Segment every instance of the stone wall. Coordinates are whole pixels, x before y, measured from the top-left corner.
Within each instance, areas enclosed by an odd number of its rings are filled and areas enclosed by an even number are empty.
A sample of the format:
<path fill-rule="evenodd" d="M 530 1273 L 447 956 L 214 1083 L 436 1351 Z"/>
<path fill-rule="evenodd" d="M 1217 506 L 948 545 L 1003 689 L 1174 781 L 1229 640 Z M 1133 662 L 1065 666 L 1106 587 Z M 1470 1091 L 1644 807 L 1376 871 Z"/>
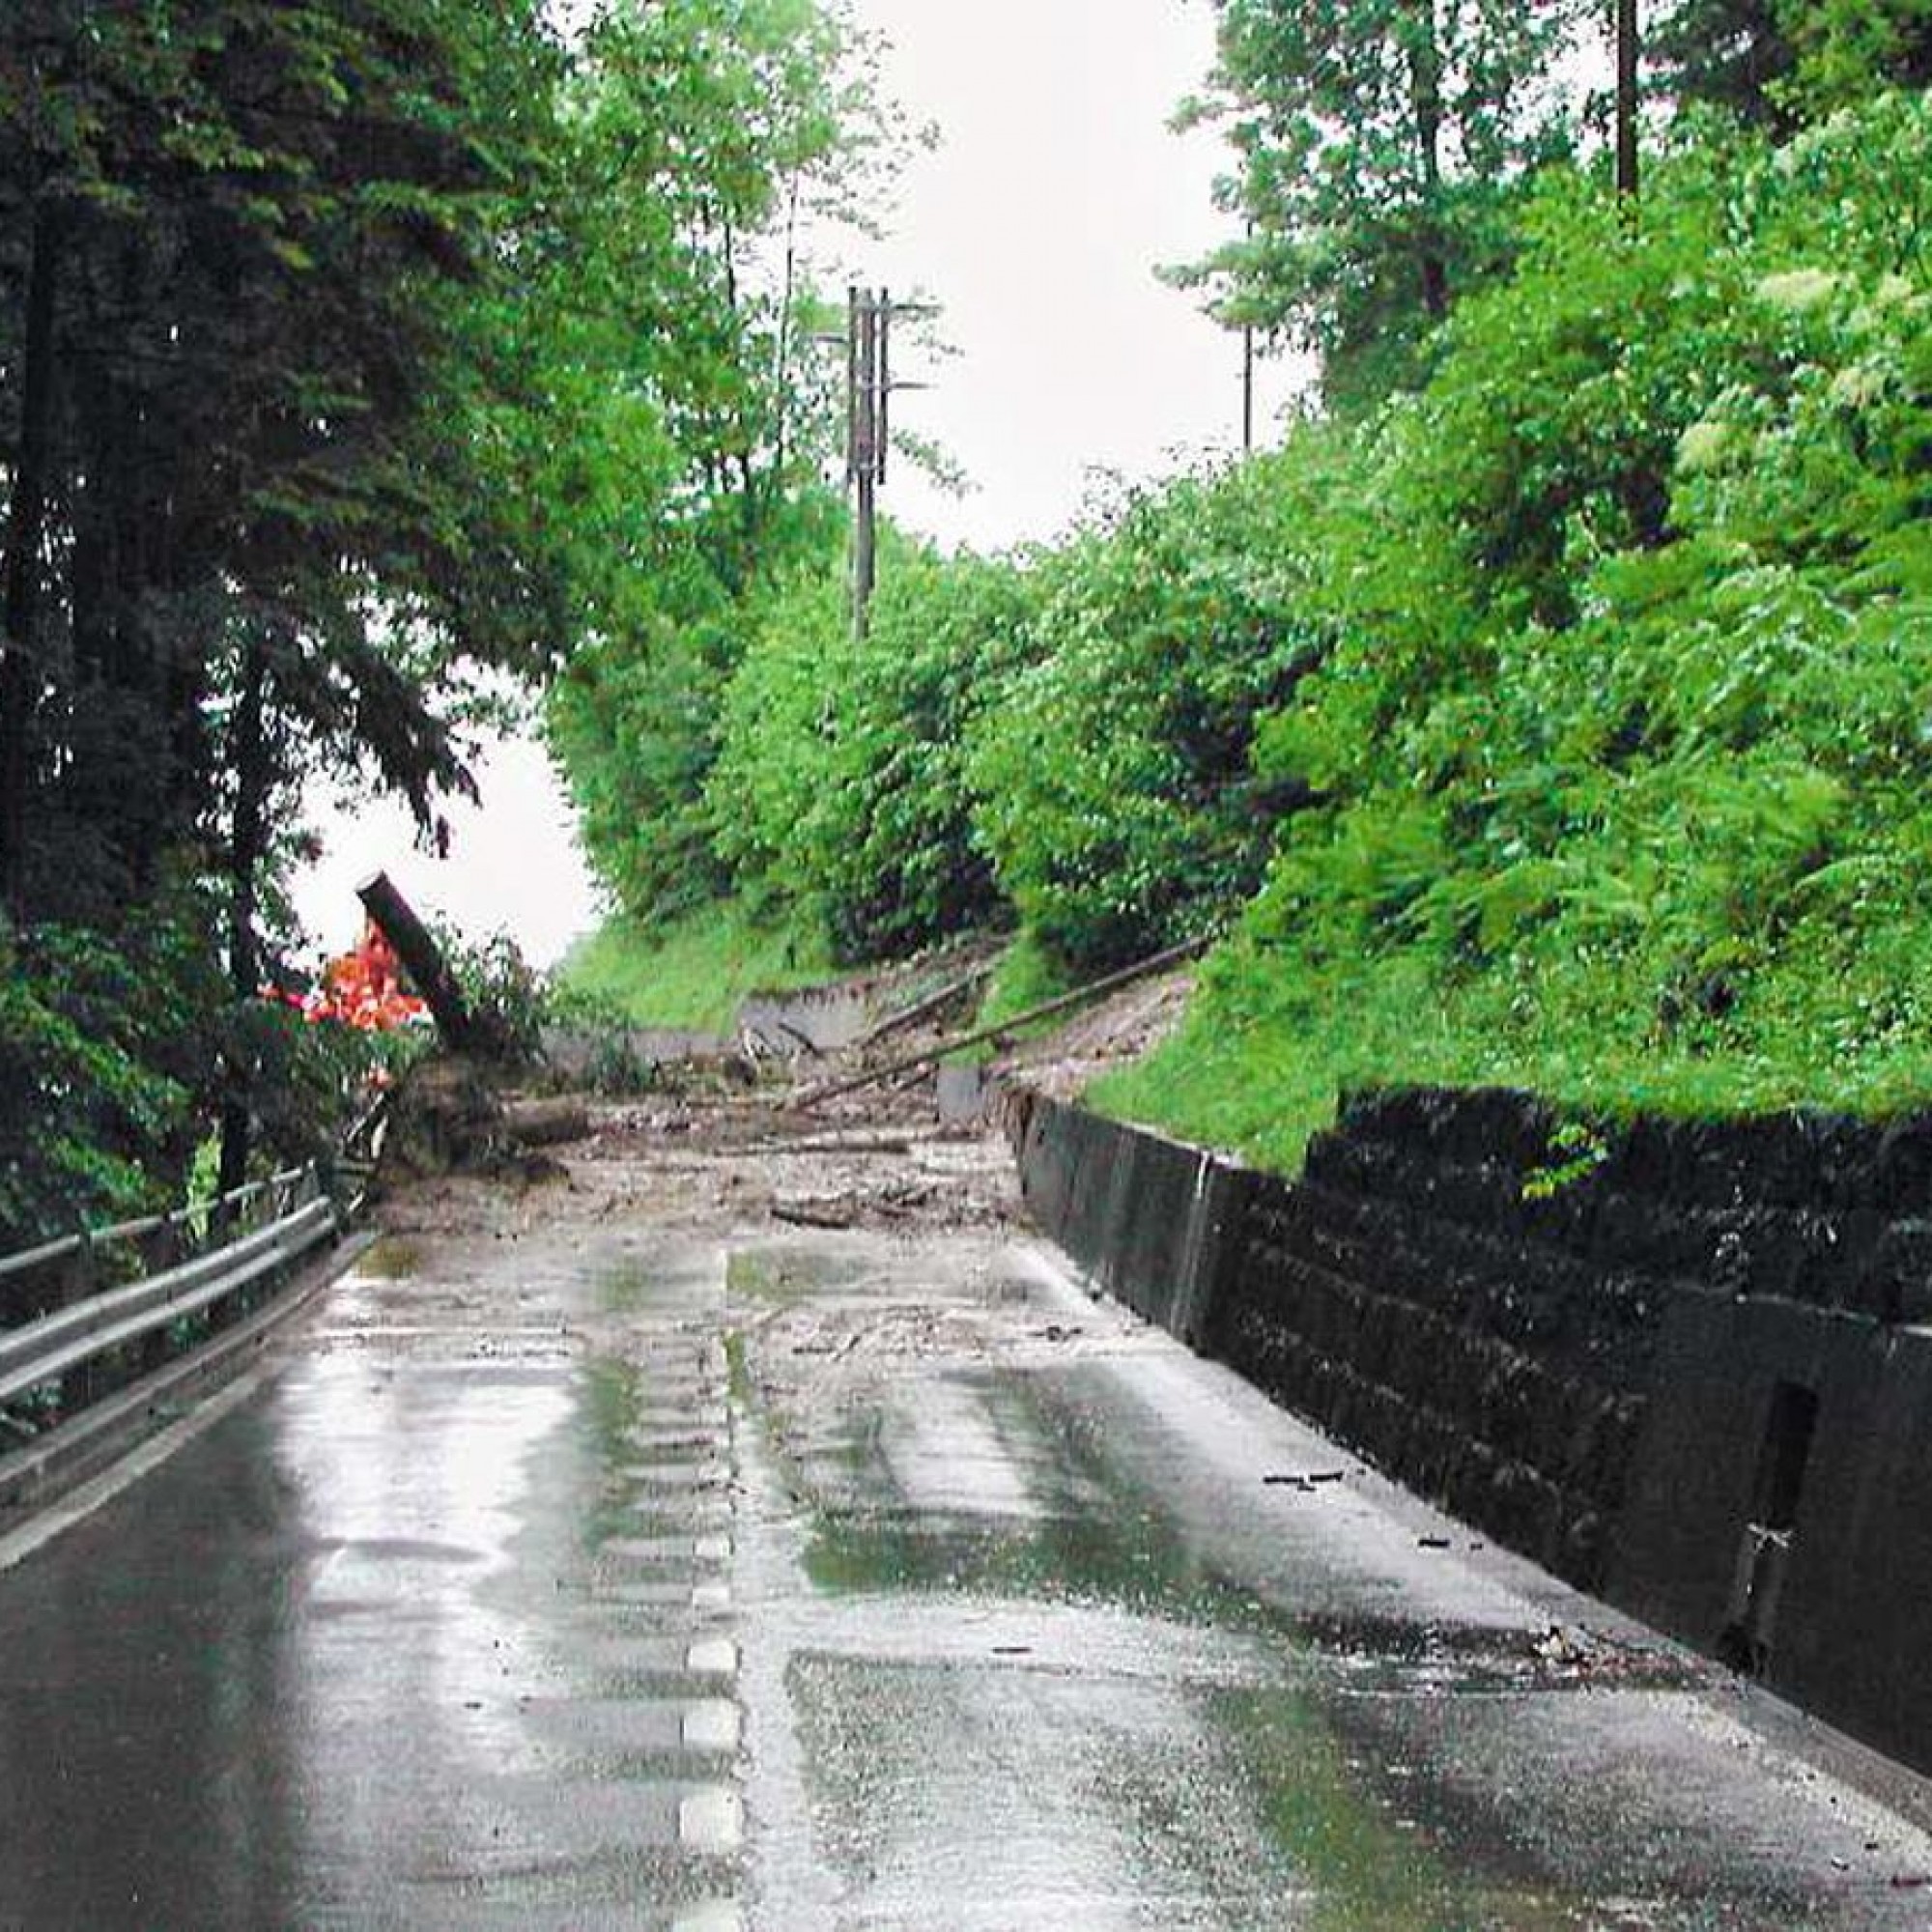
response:
<path fill-rule="evenodd" d="M 1932 1129 L 1917 1119 L 1887 1127 L 1805 1115 L 1719 1125 L 1648 1121 L 1618 1129 L 1571 1119 L 1522 1094 L 1404 1090 L 1352 1097 L 1293 1184 L 1035 1096 L 1015 1096 L 1010 1115 L 1025 1194 L 1035 1217 L 1101 1286 L 1303 1413 L 1409 1487 L 1571 1580 L 1764 1676 L 1775 1688 L 1915 1763 L 1932 1768 L 1932 1672 L 1920 1667 L 1932 1574 L 1932 1332 L 1912 1325 L 1932 1314 Z"/>

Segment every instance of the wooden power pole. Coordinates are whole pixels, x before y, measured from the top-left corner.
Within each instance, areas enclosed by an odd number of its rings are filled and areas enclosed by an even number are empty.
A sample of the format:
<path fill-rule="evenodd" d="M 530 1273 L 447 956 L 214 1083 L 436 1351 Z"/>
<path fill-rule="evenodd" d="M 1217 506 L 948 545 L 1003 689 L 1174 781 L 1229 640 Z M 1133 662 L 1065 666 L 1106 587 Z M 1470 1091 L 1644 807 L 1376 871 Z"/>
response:
<path fill-rule="evenodd" d="M 934 313 L 922 305 L 894 303 L 887 290 L 848 289 L 847 357 L 847 479 L 854 492 L 852 617 L 854 636 L 863 640 L 867 633 L 868 607 L 875 582 L 877 493 L 886 481 L 890 441 L 890 409 L 893 392 L 925 385 L 895 381 L 891 365 L 891 339 L 894 317 Z"/>
<path fill-rule="evenodd" d="M 1242 393 L 1242 448 L 1244 453 L 1252 453 L 1254 446 L 1256 366 L 1255 332 L 1251 324 L 1243 327 Z"/>
<path fill-rule="evenodd" d="M 880 325 L 890 306 L 884 294 L 853 287 L 848 293 L 848 416 L 847 475 L 855 494 L 852 581 L 852 623 L 855 637 L 862 640 L 867 633 L 869 603 L 876 577 L 876 491 L 884 479 L 885 381 L 889 379 Z"/>

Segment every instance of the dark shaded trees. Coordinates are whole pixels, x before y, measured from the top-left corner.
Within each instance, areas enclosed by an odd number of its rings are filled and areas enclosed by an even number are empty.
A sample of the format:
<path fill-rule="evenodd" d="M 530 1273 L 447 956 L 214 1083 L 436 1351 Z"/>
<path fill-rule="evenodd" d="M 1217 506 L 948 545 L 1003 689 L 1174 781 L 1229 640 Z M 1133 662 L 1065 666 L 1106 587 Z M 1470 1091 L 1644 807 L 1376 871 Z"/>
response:
<path fill-rule="evenodd" d="M 5 634 L 0 659 L 0 886 L 26 960 L 63 955 L 33 938 L 46 929 L 81 934 L 99 957 L 129 952 L 129 935 L 160 921 L 225 955 L 237 995 L 253 994 L 259 886 L 276 792 L 306 759 L 365 757 L 427 817 L 437 791 L 467 783 L 437 693 L 458 658 L 532 664 L 543 650 L 557 567 L 479 483 L 473 412 L 492 380 L 469 332 L 480 294 L 502 272 L 501 241 L 542 136 L 556 57 L 531 7 L 455 8 L 424 0 L 339 0 L 328 6 L 185 0 L 164 7 L 24 0 L 0 26 L 0 478 L 6 488 Z M 190 1054 L 190 1107 L 219 1061 L 225 1103 L 245 1088 L 233 1054 Z M 179 1034 L 210 1031 L 206 978 L 184 986 Z"/>
<path fill-rule="evenodd" d="M 1571 0 L 1543 0 L 1529 8 L 1504 0 L 1218 0 L 1218 61 L 1205 93 L 1182 107 L 1181 123 L 1220 125 L 1233 150 L 1235 169 L 1220 185 L 1220 204 L 1242 220 L 1245 234 L 1199 263 L 1169 272 L 1183 285 L 1207 287 L 1219 318 L 1322 355 L 1325 390 L 1341 403 L 1371 397 L 1418 371 L 1417 347 L 1458 294 L 1505 268 L 1515 245 L 1509 211 L 1522 176 L 1566 148 L 1567 136 L 1552 79 L 1554 60 L 1581 12 Z"/>
<path fill-rule="evenodd" d="M 1665 93 L 1680 106 L 1692 103 L 1719 106 L 1749 126 L 1777 129 L 1789 124 L 1789 111 L 1780 103 L 1779 93 L 1793 71 L 1794 52 L 1783 24 L 1785 10 L 1774 0 L 1677 0 L 1648 31 L 1646 52 Z"/>
<path fill-rule="evenodd" d="M 740 647 L 745 603 L 786 547 L 822 541 L 832 503 L 814 485 L 832 413 L 812 378 L 795 239 L 800 219 L 890 146 L 861 72 L 816 0 L 612 0 L 568 46 L 546 27 L 547 0 L 19 0 L 0 21 L 0 941 L 18 1033 L 0 1047 L 0 1235 L 173 1182 L 199 1131 L 225 1122 L 224 1175 L 242 1172 L 286 1043 L 251 994 L 275 962 L 275 883 L 298 780 L 320 766 L 390 786 L 429 824 L 439 796 L 468 786 L 459 736 L 466 706 L 500 671 L 535 680 L 573 663 L 555 713 L 596 832 L 636 818 L 639 745 L 673 772 L 657 877 L 679 872 L 676 812 L 696 810 L 715 734 L 705 715 Z M 157 993 L 141 1027 L 104 1027 L 88 987 L 109 982 Z"/>

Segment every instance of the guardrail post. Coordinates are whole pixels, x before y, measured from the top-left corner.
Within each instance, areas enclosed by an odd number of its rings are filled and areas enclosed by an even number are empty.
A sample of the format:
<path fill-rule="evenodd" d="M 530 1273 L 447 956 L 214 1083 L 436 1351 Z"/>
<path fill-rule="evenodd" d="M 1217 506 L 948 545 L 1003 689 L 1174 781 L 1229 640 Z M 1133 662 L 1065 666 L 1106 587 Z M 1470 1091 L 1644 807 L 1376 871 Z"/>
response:
<path fill-rule="evenodd" d="M 71 1306 L 89 1298 L 99 1288 L 94 1237 L 91 1231 L 82 1228 L 76 1248 L 63 1270 L 60 1306 Z M 88 1405 L 95 1391 L 95 1362 L 89 1359 L 59 1378 L 59 1405 L 62 1415 Z"/>

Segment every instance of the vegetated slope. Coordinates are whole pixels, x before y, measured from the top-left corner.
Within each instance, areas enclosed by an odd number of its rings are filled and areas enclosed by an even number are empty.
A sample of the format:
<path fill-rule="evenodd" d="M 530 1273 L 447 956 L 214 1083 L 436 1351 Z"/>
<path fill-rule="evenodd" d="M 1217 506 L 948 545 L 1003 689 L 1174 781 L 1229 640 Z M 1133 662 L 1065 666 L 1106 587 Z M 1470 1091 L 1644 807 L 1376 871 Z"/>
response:
<path fill-rule="evenodd" d="M 1924 183 L 1932 179 L 1932 107 L 1921 95 L 1876 91 L 1781 140 L 1690 118 L 1649 168 L 1640 212 L 1619 206 L 1599 173 L 1552 163 L 1520 201 L 1515 266 L 1459 305 L 1431 343 L 1428 382 L 1359 418 L 1296 422 L 1277 451 L 1122 497 L 1059 545 L 990 560 L 888 548 L 868 639 L 846 637 L 830 555 L 766 597 L 724 689 L 702 795 L 681 802 L 726 887 L 775 923 L 824 934 L 840 961 L 902 954 L 969 923 L 1018 922 L 1033 979 L 1078 978 L 1216 926 L 1231 934 L 1207 966 L 1188 1025 L 1141 1067 L 1100 1083 L 1100 1103 L 1286 1165 L 1345 1085 L 1416 1080 L 1520 1083 L 1584 1106 L 1725 1112 L 1809 1103 L 1889 1112 L 1932 1094 L 1928 866 L 1932 850 L 1932 300 Z"/>
<path fill-rule="evenodd" d="M 1520 1083 L 1594 1106 L 1726 1111 L 1813 1102 L 1880 1112 L 1924 1101 L 1932 1083 L 1932 340 L 1924 184 L 1932 178 L 1932 106 L 1895 94 L 1842 113 L 1774 151 L 1693 144 L 1656 171 L 1634 234 L 1583 183 L 1556 180 L 1533 209 L 1531 244 L 1513 278 L 1459 309 L 1434 380 L 1359 437 L 1354 481 L 1328 504 L 1320 600 L 1335 640 L 1326 662 L 1260 730 L 1257 770 L 1309 786 L 1316 802 L 1286 824 L 1270 870 L 1176 1041 L 1103 1092 L 1106 1104 L 1289 1164 L 1344 1084 L 1424 1079 Z"/>
<path fill-rule="evenodd" d="M 644 931 L 618 918 L 576 944 L 560 968 L 563 1011 L 619 1015 L 635 1024 L 726 1033 L 742 1001 L 753 991 L 788 989 L 832 979 L 835 971 L 817 935 L 807 929 L 757 924 L 738 901 L 714 901 Z"/>

